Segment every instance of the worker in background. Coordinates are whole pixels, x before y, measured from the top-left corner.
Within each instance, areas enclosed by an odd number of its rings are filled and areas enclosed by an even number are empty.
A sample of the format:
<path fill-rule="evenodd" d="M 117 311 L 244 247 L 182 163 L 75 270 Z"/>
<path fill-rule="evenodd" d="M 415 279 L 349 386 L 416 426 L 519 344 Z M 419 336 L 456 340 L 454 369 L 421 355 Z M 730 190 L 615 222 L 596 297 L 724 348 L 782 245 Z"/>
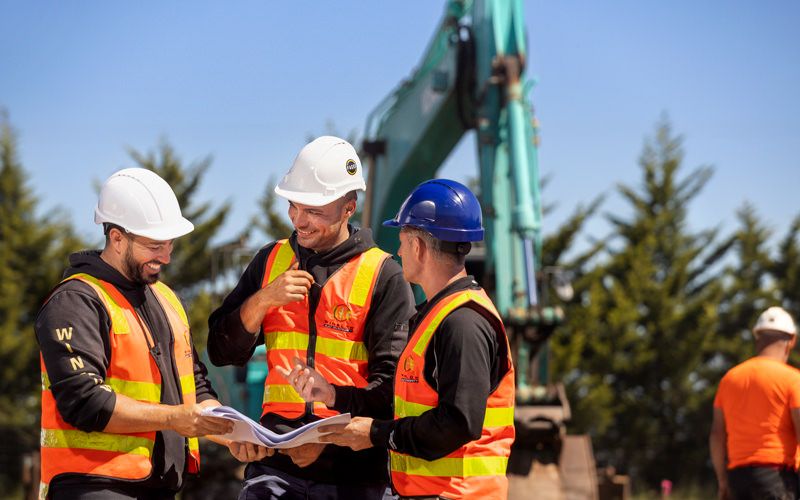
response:
<path fill-rule="evenodd" d="M 321 438 L 326 441 L 359 450 L 375 447 L 389 450 L 392 485 L 401 497 L 468 499 L 506 499 L 508 487 L 506 469 L 514 434 L 514 375 L 508 342 L 502 322 L 492 302 L 472 276 L 467 275 L 464 264 L 472 242 L 483 240 L 481 206 L 468 188 L 452 180 L 438 179 L 420 184 L 406 200 L 395 217 L 383 224 L 401 228 L 399 254 L 405 279 L 421 286 L 428 300 L 419 306 L 417 315 L 411 320 L 409 341 L 399 360 L 394 380 L 394 420 L 355 417 L 347 426 L 324 426 L 324 430 L 337 432 Z M 328 392 L 326 375 L 302 363 L 297 363 L 286 376 L 305 399 L 317 401 Z"/>
<path fill-rule="evenodd" d="M 345 412 L 376 417 L 391 416 L 391 379 L 399 355 L 407 339 L 407 320 L 413 313 L 413 296 L 398 264 L 376 247 L 369 230 L 355 228 L 348 223 L 357 206 L 357 191 L 365 189 L 361 163 L 352 145 L 341 139 L 325 135 L 304 146 L 274 192 L 289 201 L 288 213 L 295 230 L 289 239 L 269 243 L 258 252 L 231 293 L 209 319 L 208 353 L 215 365 L 246 364 L 259 344 L 266 344 L 268 365 L 261 423 L 273 431 L 284 432 L 311 421 Z M 382 498 L 387 490 L 386 450 L 354 451 L 316 443 L 285 450 L 247 466 L 240 499 L 273 498 L 291 499 L 324 498 L 361 499 Z M 322 371 L 334 383 L 318 404 L 307 404 L 275 368 L 290 368 L 295 357 Z"/>
<path fill-rule="evenodd" d="M 158 279 L 161 269 L 169 263 L 174 240 L 194 230 L 192 223 L 182 217 L 176 197 L 166 182 L 150 170 L 135 168 L 117 171 L 103 184 L 95 211 L 95 222 L 103 225 L 106 241 L 102 251 L 84 251 L 71 255 L 64 280 L 56 286 L 38 314 L 35 330 L 41 353 L 42 396 L 40 497 L 60 499 L 100 499 L 173 498 L 184 482 L 186 472 L 196 473 L 199 466 L 198 436 L 227 433 L 233 426 L 224 419 L 200 415 L 204 408 L 220 405 L 206 377 L 206 370 L 193 349 L 186 312 L 176 294 Z M 238 456 L 265 454 L 267 449 L 231 443 L 231 451 Z"/>
<path fill-rule="evenodd" d="M 713 420 L 710 436 L 710 451 L 719 488 L 719 497 L 734 499 L 795 499 L 798 495 L 796 468 L 800 457 L 797 450 L 800 439 L 800 371 L 786 363 L 796 342 L 797 332 L 794 321 L 786 311 L 779 307 L 771 307 L 760 315 L 753 330 L 757 355 L 729 370 L 721 381 L 714 401 Z"/>

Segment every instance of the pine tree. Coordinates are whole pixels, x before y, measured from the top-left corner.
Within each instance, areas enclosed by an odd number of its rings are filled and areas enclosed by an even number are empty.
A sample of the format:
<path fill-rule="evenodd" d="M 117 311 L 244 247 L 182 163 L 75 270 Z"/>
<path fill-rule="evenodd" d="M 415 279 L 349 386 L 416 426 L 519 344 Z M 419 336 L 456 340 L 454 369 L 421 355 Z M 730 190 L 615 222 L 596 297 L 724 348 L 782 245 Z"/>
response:
<path fill-rule="evenodd" d="M 715 387 L 700 375 L 712 349 L 718 322 L 716 307 L 722 297 L 722 288 L 715 275 L 732 243 L 730 238 L 718 243 L 715 229 L 692 233 L 687 228 L 688 203 L 701 191 L 713 172 L 710 167 L 699 167 L 680 179 L 679 172 L 683 157 L 680 137 L 674 137 L 666 120 L 657 127 L 655 139 L 646 144 L 640 160 L 644 183 L 637 189 L 621 184 L 617 190 L 633 209 L 628 219 L 615 215 L 607 216 L 613 228 L 603 261 L 583 277 L 581 303 L 569 311 L 567 328 L 571 336 L 585 337 L 582 360 L 568 376 L 577 419 L 593 435 L 599 460 L 626 471 L 653 487 L 663 478 L 690 480 L 704 476 L 707 459 L 708 405 Z"/>
<path fill-rule="evenodd" d="M 38 201 L 27 184 L 25 171 L 17 156 L 16 135 L 5 112 L 0 109 L 0 430 L 4 437 L 0 450 L 0 476 L 0 490 L 9 492 L 8 482 L 15 483 L 19 481 L 20 467 L 19 455 L 37 447 L 40 388 L 38 348 L 33 328 L 37 312 L 51 288 L 58 283 L 68 254 L 82 246 L 68 222 L 53 215 L 37 216 Z"/>
<path fill-rule="evenodd" d="M 724 296 L 719 306 L 720 322 L 715 342 L 715 362 L 709 365 L 708 377 L 717 382 L 728 369 L 753 355 L 753 338 L 750 331 L 758 316 L 765 308 L 777 303 L 778 298 L 770 283 L 770 270 L 773 266 L 773 260 L 770 254 L 769 242 L 772 231 L 761 222 L 754 207 L 746 203 L 736 212 L 740 227 L 735 234 L 733 248 L 737 259 L 724 270 Z"/>

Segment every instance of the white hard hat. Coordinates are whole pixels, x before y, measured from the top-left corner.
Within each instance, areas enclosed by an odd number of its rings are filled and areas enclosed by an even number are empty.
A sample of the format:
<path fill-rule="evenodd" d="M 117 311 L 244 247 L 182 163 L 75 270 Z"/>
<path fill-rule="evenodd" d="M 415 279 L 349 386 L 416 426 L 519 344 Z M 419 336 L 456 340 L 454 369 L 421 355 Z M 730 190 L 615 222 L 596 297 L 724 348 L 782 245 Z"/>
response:
<path fill-rule="evenodd" d="M 194 229 L 193 224 L 182 216 L 176 196 L 166 181 L 150 170 L 139 168 L 126 168 L 115 173 L 103 184 L 95 211 L 95 223 L 109 223 L 117 225 L 133 234 L 160 241 L 172 240 L 189 233 Z"/>
<path fill-rule="evenodd" d="M 796 326 L 790 314 L 781 307 L 773 306 L 764 311 L 759 317 L 756 324 L 753 328 L 753 332 L 755 336 L 764 331 L 774 331 L 786 333 L 792 335 L 797 335 Z"/>
<path fill-rule="evenodd" d="M 292 166 L 275 189 L 276 194 L 291 201 L 312 206 L 322 206 L 340 198 L 352 190 L 366 190 L 360 160 L 353 146 L 343 139 L 331 136 L 322 136 L 304 146 L 295 159 Z"/>

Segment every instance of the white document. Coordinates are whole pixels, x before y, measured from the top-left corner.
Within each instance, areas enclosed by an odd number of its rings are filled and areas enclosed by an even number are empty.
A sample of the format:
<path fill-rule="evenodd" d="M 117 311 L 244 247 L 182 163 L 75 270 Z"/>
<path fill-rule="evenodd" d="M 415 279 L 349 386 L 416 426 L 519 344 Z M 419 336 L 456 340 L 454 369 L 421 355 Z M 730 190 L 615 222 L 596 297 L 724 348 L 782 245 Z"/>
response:
<path fill-rule="evenodd" d="M 351 418 L 349 413 L 341 414 L 310 423 L 286 433 L 282 434 L 271 431 L 233 408 L 226 406 L 220 406 L 204 409 L 201 414 L 228 419 L 234 422 L 234 428 L 232 432 L 221 437 L 238 442 L 248 442 L 267 447 L 280 449 L 292 448 L 309 443 L 320 443 L 319 438 L 326 434 L 319 431 L 318 426 L 334 424 L 346 424 L 350 422 Z"/>

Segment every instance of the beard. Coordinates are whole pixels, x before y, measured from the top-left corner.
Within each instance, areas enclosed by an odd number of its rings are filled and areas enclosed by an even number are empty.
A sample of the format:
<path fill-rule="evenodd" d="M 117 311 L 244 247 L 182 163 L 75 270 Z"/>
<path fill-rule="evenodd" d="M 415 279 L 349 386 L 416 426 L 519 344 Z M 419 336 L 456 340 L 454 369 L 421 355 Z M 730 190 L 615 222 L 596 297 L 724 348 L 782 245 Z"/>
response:
<path fill-rule="evenodd" d="M 125 274 L 135 283 L 141 285 L 148 285 L 157 282 L 159 278 L 160 272 L 152 273 L 148 273 L 145 267 L 149 262 L 161 264 L 157 261 L 150 261 L 140 264 L 137 263 L 132 254 L 130 247 L 129 247 L 125 254 L 124 264 L 125 270 Z"/>

